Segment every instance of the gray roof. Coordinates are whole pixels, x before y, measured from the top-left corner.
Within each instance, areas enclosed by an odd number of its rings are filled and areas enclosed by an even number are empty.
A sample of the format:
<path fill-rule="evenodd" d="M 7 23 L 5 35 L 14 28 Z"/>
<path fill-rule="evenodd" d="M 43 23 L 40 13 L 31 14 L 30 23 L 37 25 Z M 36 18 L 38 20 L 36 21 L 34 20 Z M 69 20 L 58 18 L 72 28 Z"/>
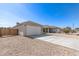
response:
<path fill-rule="evenodd" d="M 42 26 L 45 28 L 60 28 L 55 26 L 44 25 Z"/>
<path fill-rule="evenodd" d="M 37 23 L 32 21 L 28 21 L 26 22 L 20 23 L 17 25 L 15 27 L 23 25 L 27 25 L 38 26 L 43 26 Z"/>
<path fill-rule="evenodd" d="M 22 25 L 27 25 L 36 26 L 40 26 L 44 28 L 55 28 L 62 29 L 59 27 L 47 25 L 42 25 L 32 21 L 27 21 L 25 22 L 19 23 L 19 24 L 13 27 L 14 28 L 15 28 Z"/>

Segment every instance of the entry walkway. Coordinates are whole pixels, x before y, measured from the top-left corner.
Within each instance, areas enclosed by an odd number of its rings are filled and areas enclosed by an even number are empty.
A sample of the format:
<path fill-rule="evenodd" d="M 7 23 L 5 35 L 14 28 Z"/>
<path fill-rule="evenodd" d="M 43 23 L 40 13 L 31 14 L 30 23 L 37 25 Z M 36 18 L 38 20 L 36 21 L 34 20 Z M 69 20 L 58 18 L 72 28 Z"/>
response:
<path fill-rule="evenodd" d="M 57 44 L 63 46 L 68 47 L 74 49 L 79 50 L 79 39 L 69 38 L 60 36 L 56 36 L 55 35 L 51 36 L 47 36 L 39 37 L 34 38 L 37 39 L 50 42 L 51 43 Z"/>

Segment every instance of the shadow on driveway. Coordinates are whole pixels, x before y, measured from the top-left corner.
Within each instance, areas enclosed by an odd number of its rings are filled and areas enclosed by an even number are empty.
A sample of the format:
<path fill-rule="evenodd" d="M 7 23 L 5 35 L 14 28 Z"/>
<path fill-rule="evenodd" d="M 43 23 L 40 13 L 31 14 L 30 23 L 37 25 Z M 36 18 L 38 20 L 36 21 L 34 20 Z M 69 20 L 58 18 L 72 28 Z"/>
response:
<path fill-rule="evenodd" d="M 27 37 L 34 39 L 34 38 L 38 38 L 48 36 L 52 36 L 48 34 L 40 34 L 42 35 L 37 35 L 29 36 Z"/>

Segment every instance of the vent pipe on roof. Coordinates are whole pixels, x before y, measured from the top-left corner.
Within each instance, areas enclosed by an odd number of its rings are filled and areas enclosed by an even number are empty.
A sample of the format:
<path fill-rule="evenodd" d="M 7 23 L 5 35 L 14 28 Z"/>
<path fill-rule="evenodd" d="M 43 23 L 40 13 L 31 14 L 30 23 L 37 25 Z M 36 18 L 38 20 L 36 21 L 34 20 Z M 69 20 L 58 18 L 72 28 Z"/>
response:
<path fill-rule="evenodd" d="M 16 25 L 19 25 L 21 23 L 17 22 Z"/>

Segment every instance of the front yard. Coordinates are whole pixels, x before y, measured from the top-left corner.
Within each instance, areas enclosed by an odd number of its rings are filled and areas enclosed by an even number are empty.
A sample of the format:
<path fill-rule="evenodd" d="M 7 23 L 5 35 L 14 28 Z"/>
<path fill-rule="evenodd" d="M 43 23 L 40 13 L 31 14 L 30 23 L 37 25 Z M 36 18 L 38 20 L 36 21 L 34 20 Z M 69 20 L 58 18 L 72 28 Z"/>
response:
<path fill-rule="evenodd" d="M 69 55 L 67 56 L 72 55 L 79 55 L 79 51 L 77 50 L 72 49 L 58 45 L 54 44 L 39 40 L 35 39 L 28 38 L 28 37 L 17 36 L 14 36 L 10 37 L 4 37 L 0 38 L 0 55 L 7 56 L 5 55 L 16 56 L 29 56 L 27 55 L 32 56 L 33 55 L 38 56 L 36 55 L 41 56 L 46 56 L 46 55 L 50 56 L 53 55 L 51 56 L 58 55 L 58 56 L 62 55 L 60 56 L 65 55 Z"/>

